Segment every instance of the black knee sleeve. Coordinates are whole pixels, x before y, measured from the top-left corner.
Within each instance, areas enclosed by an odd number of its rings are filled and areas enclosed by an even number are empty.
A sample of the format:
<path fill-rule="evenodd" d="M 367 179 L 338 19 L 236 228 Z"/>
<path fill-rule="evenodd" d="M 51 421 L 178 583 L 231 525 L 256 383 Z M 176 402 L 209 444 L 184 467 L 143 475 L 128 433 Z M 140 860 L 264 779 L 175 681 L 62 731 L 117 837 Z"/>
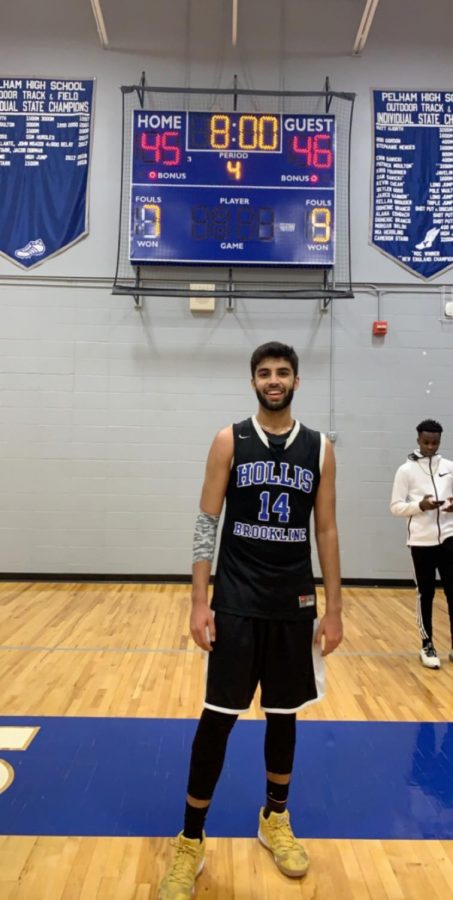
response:
<path fill-rule="evenodd" d="M 211 799 L 223 766 L 228 737 L 237 719 L 236 715 L 217 712 L 205 708 L 201 716 L 193 742 L 187 793 L 196 799 L 205 800 Z"/>
<path fill-rule="evenodd" d="M 266 713 L 267 722 L 265 740 L 265 759 L 267 771 L 279 774 L 291 774 L 293 766 L 296 740 L 296 714 L 288 714 Z"/>

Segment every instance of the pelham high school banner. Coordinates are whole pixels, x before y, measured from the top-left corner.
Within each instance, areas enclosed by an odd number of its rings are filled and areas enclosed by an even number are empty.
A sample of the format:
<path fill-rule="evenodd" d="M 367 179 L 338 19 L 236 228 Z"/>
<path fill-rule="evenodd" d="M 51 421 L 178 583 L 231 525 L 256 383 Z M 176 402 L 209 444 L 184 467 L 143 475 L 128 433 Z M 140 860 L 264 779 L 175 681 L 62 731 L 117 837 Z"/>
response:
<path fill-rule="evenodd" d="M 402 266 L 426 281 L 443 272 L 453 265 L 453 92 L 430 90 L 419 91 L 405 90 L 375 90 L 374 94 L 374 169 L 372 186 L 373 206 L 371 229 L 371 243 Z"/>
<path fill-rule="evenodd" d="M 54 78 L 0 78 L 0 253 L 19 266 L 29 269 L 67 248 L 85 236 L 88 231 L 88 211 L 87 196 L 94 89 L 94 79 L 85 80 Z"/>

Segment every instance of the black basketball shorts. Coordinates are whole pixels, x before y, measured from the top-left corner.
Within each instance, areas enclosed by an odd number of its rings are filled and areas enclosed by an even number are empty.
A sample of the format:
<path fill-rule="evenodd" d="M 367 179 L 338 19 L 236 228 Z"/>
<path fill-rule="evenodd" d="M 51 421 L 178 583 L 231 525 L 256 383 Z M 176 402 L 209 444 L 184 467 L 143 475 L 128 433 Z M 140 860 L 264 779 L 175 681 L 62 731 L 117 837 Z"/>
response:
<path fill-rule="evenodd" d="M 266 713 L 294 713 L 307 704 L 321 699 L 324 695 L 324 665 L 320 649 L 312 642 L 319 620 L 275 621 L 215 612 L 216 640 L 208 656 L 205 708 L 232 714 L 240 714 L 248 710 L 258 685 L 261 689 L 261 707 Z"/>

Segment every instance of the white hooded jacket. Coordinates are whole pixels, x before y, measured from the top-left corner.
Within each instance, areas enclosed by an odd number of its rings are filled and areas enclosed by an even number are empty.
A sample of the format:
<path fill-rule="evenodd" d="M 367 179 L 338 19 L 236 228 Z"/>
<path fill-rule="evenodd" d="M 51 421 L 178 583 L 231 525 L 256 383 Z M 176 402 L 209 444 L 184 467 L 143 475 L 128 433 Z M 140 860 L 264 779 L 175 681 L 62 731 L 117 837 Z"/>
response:
<path fill-rule="evenodd" d="M 394 480 L 390 508 L 393 515 L 408 518 L 407 535 L 407 546 L 430 546 L 440 544 L 453 535 L 453 513 L 443 512 L 443 506 L 433 510 L 421 510 L 419 504 L 425 495 L 431 495 L 435 500 L 444 500 L 444 505 L 448 506 L 448 498 L 453 497 L 453 462 L 443 458 L 439 453 L 430 457 L 424 456 L 416 449 L 408 458 L 406 462 L 398 468 Z"/>

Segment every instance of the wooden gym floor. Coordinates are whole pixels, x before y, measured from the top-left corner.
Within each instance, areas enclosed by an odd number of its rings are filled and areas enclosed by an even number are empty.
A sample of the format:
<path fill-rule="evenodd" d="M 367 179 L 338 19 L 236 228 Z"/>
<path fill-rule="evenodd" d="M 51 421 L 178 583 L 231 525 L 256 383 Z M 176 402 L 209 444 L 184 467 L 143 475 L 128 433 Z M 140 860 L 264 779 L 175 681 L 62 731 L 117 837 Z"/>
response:
<path fill-rule="evenodd" d="M 201 708 L 204 678 L 204 655 L 195 648 L 188 632 L 189 588 L 182 585 L 5 583 L 0 585 L 0 672 L 1 716 L 198 718 Z M 413 590 L 344 589 L 345 615 L 345 641 L 328 660 L 326 699 L 298 716 L 302 720 L 373 722 L 426 722 L 449 723 L 453 721 L 453 664 L 445 661 L 449 648 L 446 605 L 442 594 L 436 595 L 434 620 L 436 644 L 444 663 L 439 672 L 428 671 L 418 662 Z M 316 900 L 448 900 L 453 897 L 453 840 L 305 840 L 313 864 L 305 880 L 291 882 L 277 871 L 268 853 L 252 838 L 208 840 L 207 864 L 197 883 L 197 896 L 212 900 L 277 900 L 281 897 Z M 18 836 L 0 835 L 0 900 L 151 900 L 157 898 L 159 882 L 172 854 L 169 838 Z M 256 702 L 246 718 L 263 718 Z M 319 591 L 320 610 L 324 601 Z"/>

